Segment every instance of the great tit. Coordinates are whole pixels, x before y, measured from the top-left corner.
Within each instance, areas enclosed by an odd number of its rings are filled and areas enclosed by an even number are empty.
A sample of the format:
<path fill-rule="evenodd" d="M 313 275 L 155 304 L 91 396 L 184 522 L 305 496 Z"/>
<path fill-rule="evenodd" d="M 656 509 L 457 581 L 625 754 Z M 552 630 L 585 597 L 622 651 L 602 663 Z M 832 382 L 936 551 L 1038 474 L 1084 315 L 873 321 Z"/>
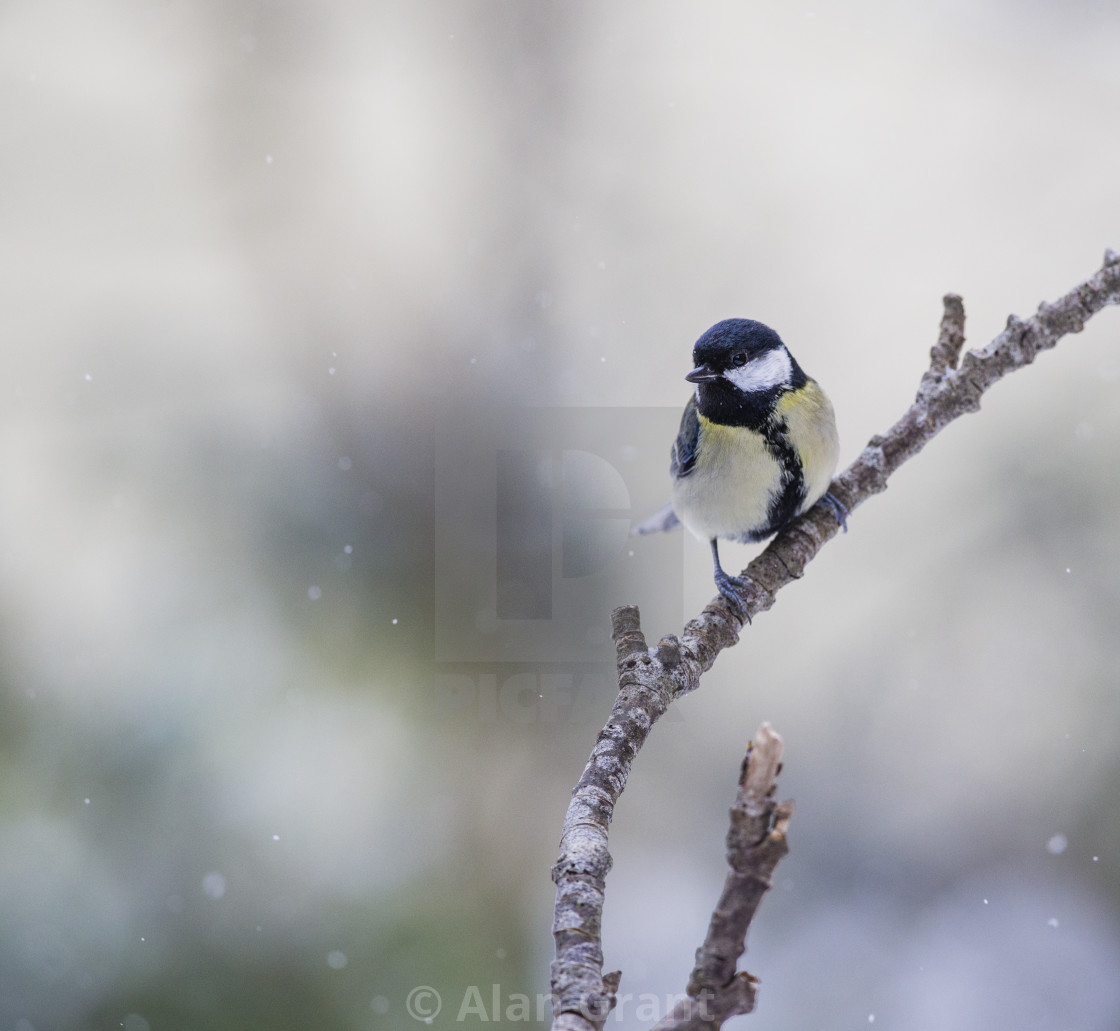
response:
<path fill-rule="evenodd" d="M 744 581 L 722 570 L 717 541 L 721 538 L 747 543 L 763 540 L 824 497 L 842 525 L 846 513 L 840 502 L 827 492 L 838 458 L 838 438 L 832 404 L 816 381 L 806 375 L 775 331 L 757 320 L 736 318 L 720 321 L 699 337 L 692 351 L 695 368 L 684 377 L 695 386 L 694 396 L 686 405 L 670 457 L 673 499 L 653 516 L 631 529 L 634 535 L 668 530 L 682 524 L 699 539 L 710 542 L 714 564 L 714 579 L 719 593 L 745 612 Z"/>

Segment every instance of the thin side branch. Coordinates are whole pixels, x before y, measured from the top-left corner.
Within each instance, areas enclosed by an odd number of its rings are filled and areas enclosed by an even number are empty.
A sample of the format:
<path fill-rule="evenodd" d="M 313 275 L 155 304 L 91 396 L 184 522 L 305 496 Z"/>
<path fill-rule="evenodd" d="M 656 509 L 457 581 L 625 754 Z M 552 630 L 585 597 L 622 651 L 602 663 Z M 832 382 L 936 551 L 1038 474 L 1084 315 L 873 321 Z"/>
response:
<path fill-rule="evenodd" d="M 556 1031 L 598 1031 L 613 1005 L 618 974 L 603 976 L 600 925 L 606 874 L 612 865 L 606 842 L 609 823 L 635 757 L 653 726 L 674 699 L 696 687 L 722 650 L 736 643 L 744 622 L 720 596 L 685 626 L 680 637 L 666 636 L 654 650 L 647 650 L 636 607 L 626 606 L 612 613 L 612 632 L 618 658 L 619 695 L 576 787 L 564 821 L 559 858 L 552 871 L 557 890 L 554 925 L 556 957 L 551 967 Z M 851 513 L 870 497 L 886 489 L 889 476 L 955 418 L 978 409 L 982 395 L 1005 375 L 1027 365 L 1067 334 L 1079 332 L 1091 317 L 1106 306 L 1120 304 L 1120 254 L 1108 250 L 1102 268 L 1053 304 L 1043 303 L 1030 319 L 1009 316 L 1006 328 L 983 349 L 968 351 L 957 365 L 963 342 L 964 308 L 957 296 L 947 295 L 939 336 L 913 405 L 884 435 L 874 436 L 854 463 L 831 483 L 830 491 Z M 801 576 L 805 567 L 838 529 L 832 510 L 822 501 L 783 529 L 741 575 L 748 581 L 746 618 L 771 608 L 780 589 Z"/>
<path fill-rule="evenodd" d="M 930 370 L 936 375 L 943 374 L 946 370 L 956 368 L 959 357 L 965 341 L 964 329 L 965 315 L 962 298 L 955 294 L 946 294 L 943 299 L 943 313 L 938 340 L 931 350 L 930 359 Z"/>
<path fill-rule="evenodd" d="M 728 1018 L 753 1011 L 758 983 L 748 972 L 736 972 L 737 960 L 745 950 L 745 936 L 764 893 L 769 890 L 774 869 L 789 851 L 785 833 L 794 808 L 792 802 L 775 803 L 776 778 L 781 769 L 782 739 L 764 722 L 749 747 L 743 763 L 736 800 L 730 811 L 731 824 L 727 839 L 729 871 L 719 902 L 713 912 L 705 941 L 697 952 L 695 966 L 688 983 L 687 997 L 656 1025 L 654 1031 L 706 1031 L 720 1027 Z"/>

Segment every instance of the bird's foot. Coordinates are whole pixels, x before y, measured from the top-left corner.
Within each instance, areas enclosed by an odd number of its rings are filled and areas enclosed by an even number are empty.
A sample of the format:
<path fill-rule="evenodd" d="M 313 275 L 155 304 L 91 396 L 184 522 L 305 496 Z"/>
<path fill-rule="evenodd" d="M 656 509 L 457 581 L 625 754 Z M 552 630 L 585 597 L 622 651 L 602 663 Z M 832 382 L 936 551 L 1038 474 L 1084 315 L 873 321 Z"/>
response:
<path fill-rule="evenodd" d="M 742 578 L 731 575 L 720 569 L 714 575 L 715 584 L 721 596 L 730 602 L 737 608 L 747 623 L 751 624 L 751 620 L 746 601 L 746 592 L 748 588 L 748 581 Z"/>
<path fill-rule="evenodd" d="M 847 529 L 846 517 L 849 511 L 838 498 L 830 492 L 826 492 L 821 498 L 831 508 L 837 523 L 841 526 L 843 532 L 847 533 Z"/>

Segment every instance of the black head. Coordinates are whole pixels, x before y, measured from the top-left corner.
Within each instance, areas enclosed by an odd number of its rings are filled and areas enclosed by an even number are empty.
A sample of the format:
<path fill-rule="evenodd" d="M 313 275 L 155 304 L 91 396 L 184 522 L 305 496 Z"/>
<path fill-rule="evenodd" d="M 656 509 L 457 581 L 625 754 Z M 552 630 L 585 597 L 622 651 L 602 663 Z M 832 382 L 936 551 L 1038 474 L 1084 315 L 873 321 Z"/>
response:
<path fill-rule="evenodd" d="M 734 317 L 717 323 L 700 336 L 693 348 L 693 359 L 696 367 L 705 366 L 720 373 L 732 367 L 741 367 L 771 351 L 784 348 L 782 340 L 774 330 L 759 321 Z"/>
<path fill-rule="evenodd" d="M 697 385 L 697 399 L 702 415 L 722 423 L 758 426 L 768 417 L 778 397 L 786 391 L 804 385 L 806 377 L 776 332 L 761 322 L 748 319 L 728 319 L 715 324 L 698 339 L 693 349 L 694 369 L 685 378 Z"/>

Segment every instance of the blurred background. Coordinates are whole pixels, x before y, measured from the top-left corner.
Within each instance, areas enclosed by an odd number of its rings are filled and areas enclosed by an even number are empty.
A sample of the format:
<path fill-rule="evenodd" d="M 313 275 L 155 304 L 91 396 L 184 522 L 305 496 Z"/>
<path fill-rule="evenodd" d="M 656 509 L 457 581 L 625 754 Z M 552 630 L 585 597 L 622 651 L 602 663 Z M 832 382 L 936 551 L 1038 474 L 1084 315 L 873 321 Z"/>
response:
<path fill-rule="evenodd" d="M 1085 279 L 1120 242 L 1120 9 L 1101 2 L 776 3 L 214 0 L 10 2 L 0 8 L 0 455 L 0 1031 L 415 1027 L 546 1020 L 553 864 L 566 801 L 612 702 L 610 608 L 637 601 L 653 641 L 714 595 L 707 546 L 680 537 L 626 541 L 625 528 L 668 496 L 667 462 L 694 339 L 718 318 L 751 315 L 775 326 L 836 403 L 845 465 L 909 405 L 936 336 L 943 292 L 964 295 L 971 346 Z M 1003 384 L 896 476 L 650 736 L 614 819 L 604 932 L 607 969 L 623 969 L 622 1002 L 607 1027 L 647 1025 L 683 987 L 724 877 L 723 838 L 744 746 L 765 718 L 788 744 L 780 793 L 797 801 L 789 856 L 752 930 L 744 965 L 763 981 L 751 1028 L 1113 1029 L 1120 1025 L 1119 529 L 1120 313 L 1112 309 Z M 501 520 L 543 528 L 551 595 L 523 597 L 502 570 Z M 758 549 L 726 547 L 726 565 L 740 569 Z"/>

